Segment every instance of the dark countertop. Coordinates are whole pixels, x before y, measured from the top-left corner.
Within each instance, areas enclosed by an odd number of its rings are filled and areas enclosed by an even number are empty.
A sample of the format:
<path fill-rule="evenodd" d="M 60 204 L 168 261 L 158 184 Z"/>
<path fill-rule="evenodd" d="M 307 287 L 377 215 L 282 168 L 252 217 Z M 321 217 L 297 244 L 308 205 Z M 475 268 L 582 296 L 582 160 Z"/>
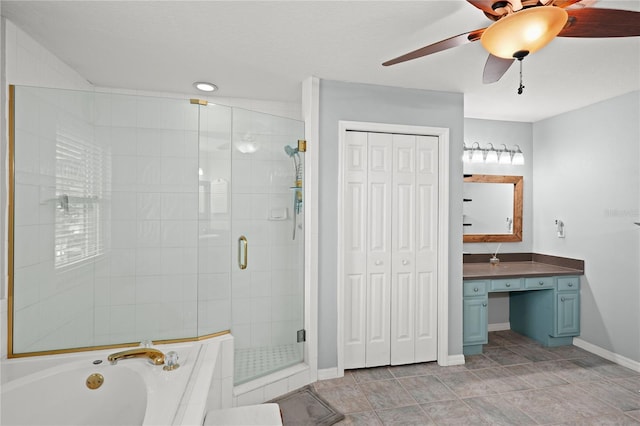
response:
<path fill-rule="evenodd" d="M 498 279 L 503 278 L 526 277 L 558 276 L 567 275 L 584 275 L 584 262 L 580 260 L 529 253 L 531 254 L 526 254 L 508 255 L 510 254 L 498 255 L 501 261 L 498 265 L 491 265 L 488 260 L 492 255 L 476 255 L 464 256 L 465 260 L 463 264 L 463 280 L 482 279 Z"/>
<path fill-rule="evenodd" d="M 526 262 L 502 262 L 501 260 L 500 264 L 494 266 L 488 263 L 467 263 L 463 264 L 463 280 L 476 279 L 509 278 L 514 277 L 535 277 L 548 276 L 571 275 L 584 275 L 582 270 L 569 268 L 537 262 L 532 261 Z"/>

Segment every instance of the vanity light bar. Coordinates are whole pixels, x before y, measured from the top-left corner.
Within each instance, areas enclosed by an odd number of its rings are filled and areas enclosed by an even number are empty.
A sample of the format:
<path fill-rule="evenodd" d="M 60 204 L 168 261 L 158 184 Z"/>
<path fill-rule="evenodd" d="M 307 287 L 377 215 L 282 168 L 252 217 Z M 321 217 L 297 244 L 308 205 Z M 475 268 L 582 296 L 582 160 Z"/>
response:
<path fill-rule="evenodd" d="M 463 143 L 463 154 L 462 159 L 464 163 L 483 163 L 490 164 L 513 165 L 524 165 L 524 157 L 523 153 L 518 145 L 514 145 L 514 147 L 510 149 L 505 144 L 501 144 L 502 148 L 496 149 L 490 142 L 486 147 L 482 148 L 478 142 L 474 142 L 471 147 L 467 147 L 466 143 Z"/>

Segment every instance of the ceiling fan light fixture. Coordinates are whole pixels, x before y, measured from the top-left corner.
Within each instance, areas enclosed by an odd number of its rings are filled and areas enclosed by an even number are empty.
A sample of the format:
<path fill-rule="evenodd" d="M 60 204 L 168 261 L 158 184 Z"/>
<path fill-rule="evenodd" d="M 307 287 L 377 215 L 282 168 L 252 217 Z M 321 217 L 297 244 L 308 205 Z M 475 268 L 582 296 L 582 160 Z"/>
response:
<path fill-rule="evenodd" d="M 522 10 L 508 15 L 495 22 L 484 31 L 481 37 L 481 42 L 485 49 L 495 56 L 507 59 L 515 58 L 516 53 L 523 57 L 522 52 L 533 53 L 545 46 L 559 34 L 567 22 L 568 14 L 564 9 L 554 6 L 539 6 Z"/>

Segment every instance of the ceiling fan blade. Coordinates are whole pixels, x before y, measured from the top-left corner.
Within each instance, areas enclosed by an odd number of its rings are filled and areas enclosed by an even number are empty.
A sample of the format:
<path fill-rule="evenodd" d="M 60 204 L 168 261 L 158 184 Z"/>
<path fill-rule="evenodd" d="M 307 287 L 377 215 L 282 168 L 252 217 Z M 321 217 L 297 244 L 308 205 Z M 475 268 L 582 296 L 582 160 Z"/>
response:
<path fill-rule="evenodd" d="M 515 60 L 514 58 L 505 59 L 489 54 L 489 55 L 485 64 L 483 75 L 483 83 L 488 84 L 497 82 L 505 73 L 510 67 Z"/>
<path fill-rule="evenodd" d="M 435 53 L 472 42 L 479 40 L 482 34 L 486 28 L 480 29 L 461 34 L 432 44 L 418 49 L 385 62 L 381 65 L 388 66 L 429 55 Z"/>
<path fill-rule="evenodd" d="M 562 8 L 566 8 L 572 5 L 580 2 L 582 0 L 554 0 L 551 5 Z"/>
<path fill-rule="evenodd" d="M 566 27 L 557 36 L 564 37 L 604 38 L 611 37 L 627 37 L 640 36 L 640 12 L 614 9 L 594 8 L 583 8 L 585 9 L 567 10 L 569 16 Z"/>

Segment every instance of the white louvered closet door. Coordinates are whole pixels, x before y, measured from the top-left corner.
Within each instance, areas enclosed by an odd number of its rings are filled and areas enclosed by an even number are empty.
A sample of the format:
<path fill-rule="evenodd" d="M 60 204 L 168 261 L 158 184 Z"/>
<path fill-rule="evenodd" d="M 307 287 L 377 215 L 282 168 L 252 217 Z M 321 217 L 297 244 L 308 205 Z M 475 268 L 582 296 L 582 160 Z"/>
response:
<path fill-rule="evenodd" d="M 438 186 L 437 154 L 438 142 L 437 137 L 356 132 L 348 132 L 343 153 L 344 186 L 343 191 L 344 257 L 344 368 L 354 368 L 435 360 L 437 352 L 436 328 L 437 312 L 436 283 L 437 245 L 436 239 Z"/>

